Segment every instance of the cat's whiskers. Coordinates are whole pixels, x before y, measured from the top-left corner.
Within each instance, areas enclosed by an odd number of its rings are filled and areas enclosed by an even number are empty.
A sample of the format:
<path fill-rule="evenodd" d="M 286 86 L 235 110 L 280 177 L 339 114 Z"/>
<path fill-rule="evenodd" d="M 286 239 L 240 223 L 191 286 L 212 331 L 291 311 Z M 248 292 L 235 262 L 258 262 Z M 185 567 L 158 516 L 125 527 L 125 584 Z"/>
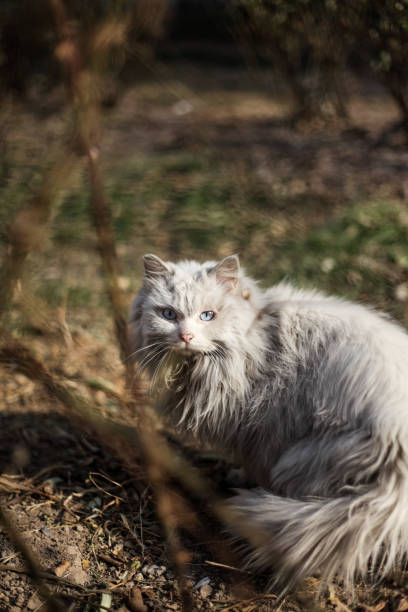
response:
<path fill-rule="evenodd" d="M 161 358 L 164 353 L 165 355 L 166 349 L 164 346 L 163 348 L 158 350 L 153 354 L 152 354 L 146 358 L 145 359 L 142 363 L 142 367 L 144 370 L 150 365 L 160 358 Z"/>
<path fill-rule="evenodd" d="M 158 358 L 161 353 L 167 351 L 168 347 L 167 345 L 162 345 L 157 349 L 159 350 L 153 351 L 154 352 L 148 354 L 139 362 L 139 366 L 140 370 L 145 370 L 148 364 L 152 362 L 155 358 Z"/>
<path fill-rule="evenodd" d="M 127 355 L 125 361 L 133 357 L 138 353 L 142 351 L 144 351 L 155 346 L 162 345 L 162 341 L 158 341 L 151 344 L 140 348 Z"/>
<path fill-rule="evenodd" d="M 156 381 L 158 377 L 160 372 L 165 369 L 166 365 L 166 360 L 168 359 L 172 352 L 171 348 L 170 351 L 165 352 L 161 357 L 154 371 L 151 381 L 151 388 L 154 388 L 156 384 Z"/>

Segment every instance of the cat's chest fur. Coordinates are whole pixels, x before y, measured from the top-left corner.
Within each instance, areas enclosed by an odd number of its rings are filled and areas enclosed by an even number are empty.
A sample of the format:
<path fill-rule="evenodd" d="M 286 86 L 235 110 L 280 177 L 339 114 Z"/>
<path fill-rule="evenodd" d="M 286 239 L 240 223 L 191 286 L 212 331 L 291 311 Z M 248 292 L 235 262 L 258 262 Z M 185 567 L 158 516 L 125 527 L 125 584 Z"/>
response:
<path fill-rule="evenodd" d="M 381 368 L 387 358 L 378 354 L 379 346 L 385 354 L 394 329 L 390 323 L 359 307 L 348 312 L 349 303 L 336 303 L 328 298 L 327 302 L 323 299 L 318 310 L 313 303 L 271 302 L 264 312 L 260 335 L 261 359 L 255 368 L 243 346 L 242 353 L 214 363 L 210 360 L 187 361 L 175 382 L 166 411 L 173 424 L 182 432 L 189 432 L 227 452 L 243 463 L 259 483 L 273 487 L 274 467 L 296 442 L 311 438 L 318 448 L 319 441 L 329 429 L 333 439 L 341 440 L 353 430 L 362 438 L 370 437 L 377 427 L 376 420 L 381 401 L 381 377 L 390 376 L 392 365 L 388 363 L 386 371 Z M 393 359 L 398 358 L 395 349 L 406 352 L 408 344 L 401 333 L 400 346 L 394 346 Z M 372 319 L 372 325 L 364 319 L 363 314 Z M 373 391 L 374 382 L 378 388 Z"/>
<path fill-rule="evenodd" d="M 198 435 L 202 440 L 219 446 L 248 462 L 252 454 L 259 452 L 259 446 L 268 447 L 268 468 L 294 439 L 301 438 L 318 425 L 318 418 L 312 418 L 320 400 L 313 392 L 313 386 L 329 343 L 329 336 L 337 336 L 333 329 L 327 329 L 318 340 L 311 343 L 307 329 L 303 334 L 293 333 L 293 327 L 299 324 L 298 315 L 294 317 L 276 307 L 273 313 L 265 313 L 260 335 L 259 362 L 255 367 L 243 346 L 241 353 L 214 362 L 210 359 L 187 360 L 171 384 L 171 391 L 167 398 L 166 415 L 178 430 Z"/>

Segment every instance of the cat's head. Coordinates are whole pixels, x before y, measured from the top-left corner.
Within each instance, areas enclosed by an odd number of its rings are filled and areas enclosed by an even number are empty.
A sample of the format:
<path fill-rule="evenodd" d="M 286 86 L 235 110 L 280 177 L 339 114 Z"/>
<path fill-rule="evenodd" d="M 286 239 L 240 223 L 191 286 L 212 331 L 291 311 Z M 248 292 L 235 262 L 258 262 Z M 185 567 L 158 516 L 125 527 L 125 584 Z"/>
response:
<path fill-rule="evenodd" d="M 237 255 L 227 257 L 219 262 L 208 262 L 201 264 L 194 261 L 183 261 L 178 263 L 164 262 L 156 256 L 148 254 L 144 258 L 144 271 L 143 286 L 133 304 L 130 320 L 135 349 L 141 351 L 141 360 L 146 362 L 146 351 L 150 354 L 153 362 L 169 352 L 190 356 L 207 355 L 219 356 L 237 343 L 237 338 L 246 332 L 254 319 L 254 310 L 249 298 L 251 292 L 256 291 L 255 283 L 244 276 Z"/>

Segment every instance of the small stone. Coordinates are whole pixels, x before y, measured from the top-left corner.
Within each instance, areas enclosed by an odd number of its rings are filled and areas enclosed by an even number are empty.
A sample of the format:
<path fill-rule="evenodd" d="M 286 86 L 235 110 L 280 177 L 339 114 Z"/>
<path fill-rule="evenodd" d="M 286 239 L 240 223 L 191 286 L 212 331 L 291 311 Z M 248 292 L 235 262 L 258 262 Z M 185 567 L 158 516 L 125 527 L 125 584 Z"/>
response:
<path fill-rule="evenodd" d="M 323 259 L 323 260 L 321 263 L 321 269 L 322 271 L 327 273 L 332 271 L 335 265 L 335 262 L 333 258 L 328 257 L 328 258 Z"/>
<path fill-rule="evenodd" d="M 45 527 L 44 527 L 42 528 L 41 529 L 41 533 L 42 533 L 47 536 L 52 536 L 52 532 L 49 528 Z"/>
<path fill-rule="evenodd" d="M 118 278 L 118 284 L 120 289 L 124 291 L 126 291 L 128 288 L 129 290 L 130 283 L 130 279 L 127 277 L 121 276 L 119 277 Z"/>
<path fill-rule="evenodd" d="M 106 400 L 106 395 L 102 390 L 98 390 L 95 394 L 95 398 L 96 402 L 100 405 L 104 405 Z"/>
<path fill-rule="evenodd" d="M 25 375 L 19 373 L 15 375 L 15 380 L 21 385 L 23 385 L 30 381 L 29 380 Z"/>
<path fill-rule="evenodd" d="M 395 298 L 399 301 L 404 302 L 408 300 L 408 285 L 407 283 L 403 283 L 399 285 L 394 289 L 394 294 Z"/>
<path fill-rule="evenodd" d="M 68 578 L 74 583 L 82 586 L 86 584 L 89 580 L 89 577 L 87 573 L 82 568 L 82 566 L 74 566 L 76 567 L 71 567 L 68 574 Z"/>
<path fill-rule="evenodd" d="M 14 465 L 19 468 L 22 468 L 30 462 L 30 453 L 26 446 L 18 444 L 14 448 L 12 454 L 12 460 Z"/>
<path fill-rule="evenodd" d="M 191 102 L 188 100 L 183 99 L 185 100 L 180 100 L 173 105 L 172 108 L 173 113 L 178 116 L 182 116 L 188 114 L 193 110 L 193 106 Z"/>
<path fill-rule="evenodd" d="M 199 588 L 210 583 L 210 578 L 207 576 L 198 581 L 194 588 L 197 589 L 201 589 Z"/>
<path fill-rule="evenodd" d="M 28 610 L 34 610 L 38 608 L 42 605 L 42 601 L 36 592 L 29 599 L 26 605 Z"/>
<path fill-rule="evenodd" d="M 207 597 L 211 596 L 213 590 L 211 586 L 208 584 L 204 585 L 200 588 L 200 596 L 204 599 L 209 598 Z"/>
<path fill-rule="evenodd" d="M 142 567 L 142 571 L 143 573 L 151 578 L 156 578 L 161 576 L 165 573 L 167 569 L 166 566 L 160 566 L 153 564 L 151 565 Z"/>
<path fill-rule="evenodd" d="M 102 501 L 101 497 L 97 496 L 93 497 L 88 503 L 88 507 L 92 509 L 96 508 L 100 508 L 102 505 Z"/>

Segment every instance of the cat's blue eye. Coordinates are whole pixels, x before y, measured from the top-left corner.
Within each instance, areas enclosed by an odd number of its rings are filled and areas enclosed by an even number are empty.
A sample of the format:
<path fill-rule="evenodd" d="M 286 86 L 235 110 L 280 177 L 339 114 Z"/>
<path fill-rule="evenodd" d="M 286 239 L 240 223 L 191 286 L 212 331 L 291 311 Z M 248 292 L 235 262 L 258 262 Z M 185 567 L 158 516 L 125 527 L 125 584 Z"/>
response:
<path fill-rule="evenodd" d="M 165 319 L 170 320 L 174 320 L 177 318 L 177 314 L 176 313 L 173 309 L 169 308 L 166 308 L 162 310 L 162 314 Z"/>
<path fill-rule="evenodd" d="M 203 321 L 209 321 L 213 319 L 215 315 L 216 314 L 212 311 L 205 311 L 200 314 L 200 319 Z"/>

